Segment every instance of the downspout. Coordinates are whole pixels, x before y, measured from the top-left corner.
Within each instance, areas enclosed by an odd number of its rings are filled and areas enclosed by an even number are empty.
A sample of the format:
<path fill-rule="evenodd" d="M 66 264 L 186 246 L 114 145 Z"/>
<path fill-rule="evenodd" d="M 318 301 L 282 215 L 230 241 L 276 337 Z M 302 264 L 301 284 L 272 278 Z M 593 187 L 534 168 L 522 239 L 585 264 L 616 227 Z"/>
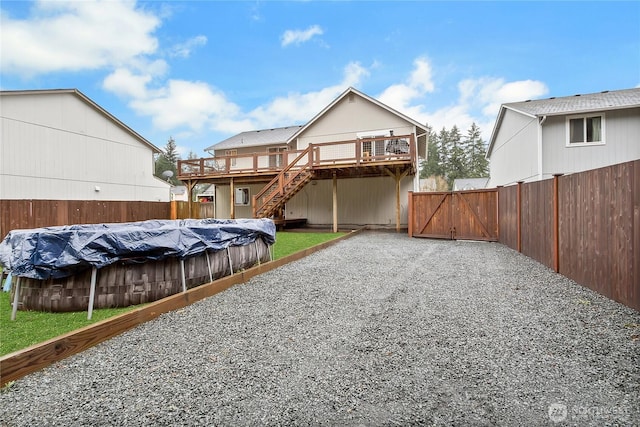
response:
<path fill-rule="evenodd" d="M 538 142 L 537 140 L 538 145 L 537 150 L 538 172 L 538 180 L 543 180 L 543 166 L 542 161 L 543 163 L 542 146 L 542 128 L 548 116 L 544 115 L 539 117 L 538 122 L 539 122 L 538 127 Z"/>

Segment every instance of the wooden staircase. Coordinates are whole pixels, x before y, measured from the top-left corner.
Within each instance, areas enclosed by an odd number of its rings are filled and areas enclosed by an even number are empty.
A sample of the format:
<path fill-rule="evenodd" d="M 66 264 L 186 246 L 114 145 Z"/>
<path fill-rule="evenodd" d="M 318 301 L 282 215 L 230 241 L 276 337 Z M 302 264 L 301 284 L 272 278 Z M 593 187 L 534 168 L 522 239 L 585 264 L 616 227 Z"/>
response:
<path fill-rule="evenodd" d="M 253 213 L 253 218 L 267 218 L 276 214 L 284 205 L 288 201 L 304 187 L 307 183 L 313 179 L 314 174 L 311 167 L 312 163 L 312 148 L 310 145 L 307 149 L 300 153 L 297 158 L 286 167 L 259 192 L 254 196 L 252 201 Z"/>

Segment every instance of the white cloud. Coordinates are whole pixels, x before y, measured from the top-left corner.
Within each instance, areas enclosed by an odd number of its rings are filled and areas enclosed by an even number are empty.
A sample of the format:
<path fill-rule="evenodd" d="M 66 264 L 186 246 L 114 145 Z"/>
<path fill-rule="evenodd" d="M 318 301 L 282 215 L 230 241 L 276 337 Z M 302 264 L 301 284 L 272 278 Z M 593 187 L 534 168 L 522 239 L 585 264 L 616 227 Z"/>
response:
<path fill-rule="evenodd" d="M 206 45 L 207 41 L 207 36 L 199 35 L 188 40 L 183 43 L 179 43 L 175 45 L 170 48 L 170 56 L 175 57 L 188 58 L 193 50 L 198 47 Z"/>
<path fill-rule="evenodd" d="M 361 79 L 369 74 L 369 71 L 356 62 L 352 62 L 345 67 L 343 79 L 340 83 L 316 91 L 304 93 L 291 93 L 284 97 L 279 97 L 275 99 L 268 104 L 257 108 L 250 112 L 249 116 L 253 118 L 258 127 L 269 127 L 290 125 L 296 123 L 304 123 L 311 119 L 329 104 L 349 86 L 355 86 L 360 83 Z"/>
<path fill-rule="evenodd" d="M 415 107 L 411 107 L 412 101 L 423 98 L 425 94 L 434 91 L 434 84 L 432 78 L 432 69 L 428 60 L 423 57 L 419 57 L 413 62 L 414 68 L 406 82 L 393 85 L 384 90 L 378 99 L 391 107 L 407 114 L 406 110 L 415 110 Z"/>
<path fill-rule="evenodd" d="M 152 33 L 160 26 L 160 21 L 156 16 L 136 7 L 135 1 L 125 0 L 120 1 L 106 0 L 80 1 L 43 1 L 36 3 L 31 15 L 28 20 L 12 19 L 4 13 L 0 24 L 0 36 L 2 45 L 0 61 L 0 68 L 4 73 L 30 75 L 61 71 L 76 71 L 123 65 L 140 56 L 154 53 L 159 45 Z"/>
<path fill-rule="evenodd" d="M 171 130 L 185 127 L 198 132 L 207 129 L 211 129 L 224 132 L 236 132 L 240 129 L 245 130 L 249 122 L 240 119 L 240 110 L 238 106 L 227 99 L 223 93 L 216 90 L 204 82 L 194 82 L 182 80 L 169 80 L 165 86 L 155 91 L 148 91 L 148 98 L 134 99 L 130 104 L 139 114 L 151 116 L 154 126 L 162 130 Z"/>
<path fill-rule="evenodd" d="M 414 67 L 406 82 L 392 85 L 385 89 L 378 97 L 384 103 L 421 123 L 429 124 L 437 132 L 444 127 L 450 129 L 455 125 L 464 133 L 474 122 L 481 128 L 484 140 L 488 141 L 501 104 L 505 103 L 539 98 L 548 93 L 548 88 L 543 82 L 532 80 L 525 80 L 508 82 L 503 78 L 482 77 L 465 79 L 459 82 L 457 86 L 459 95 L 457 99 L 453 99 L 448 105 L 434 110 L 429 107 L 429 95 L 435 91 L 435 87 L 432 77 L 432 68 L 427 58 L 421 57 L 414 60 Z"/>
<path fill-rule="evenodd" d="M 317 25 L 313 25 L 305 30 L 286 30 L 283 34 L 281 38 L 281 46 L 285 47 L 291 44 L 300 44 L 309 40 L 316 35 L 322 35 L 323 31 L 321 27 Z"/>
<path fill-rule="evenodd" d="M 140 75 L 133 74 L 129 69 L 119 68 L 103 80 L 103 88 L 122 97 L 142 98 L 146 97 L 146 85 L 151 81 L 152 76 L 148 74 Z"/>

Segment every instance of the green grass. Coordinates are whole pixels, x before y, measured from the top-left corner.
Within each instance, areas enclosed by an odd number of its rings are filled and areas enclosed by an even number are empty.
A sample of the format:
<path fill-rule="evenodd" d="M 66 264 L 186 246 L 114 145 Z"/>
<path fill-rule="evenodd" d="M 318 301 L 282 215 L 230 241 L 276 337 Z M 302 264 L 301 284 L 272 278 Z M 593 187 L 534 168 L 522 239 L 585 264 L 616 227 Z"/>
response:
<path fill-rule="evenodd" d="M 338 233 L 322 233 L 300 232 L 277 232 L 276 243 L 274 246 L 274 259 L 278 259 L 294 253 L 301 250 L 332 240 L 346 234 L 342 232 Z"/>
<path fill-rule="evenodd" d="M 32 311 L 17 311 L 16 321 L 11 321 L 11 304 L 9 293 L 0 292 L 0 356 L 19 350 L 116 315 L 135 309 L 136 306 L 114 309 L 103 309 L 93 310 L 92 320 L 87 320 L 87 312 L 51 313 Z M 277 232 L 276 243 L 274 247 L 274 258 L 278 259 L 296 252 L 339 237 L 347 233 L 318 233 L 296 232 Z"/>
<path fill-rule="evenodd" d="M 50 313 L 35 311 L 17 311 L 16 321 L 11 321 L 11 304 L 9 293 L 0 291 L 0 356 L 16 351 L 102 320 L 134 309 L 134 306 L 122 308 L 93 310 L 92 320 L 87 320 L 87 312 Z"/>

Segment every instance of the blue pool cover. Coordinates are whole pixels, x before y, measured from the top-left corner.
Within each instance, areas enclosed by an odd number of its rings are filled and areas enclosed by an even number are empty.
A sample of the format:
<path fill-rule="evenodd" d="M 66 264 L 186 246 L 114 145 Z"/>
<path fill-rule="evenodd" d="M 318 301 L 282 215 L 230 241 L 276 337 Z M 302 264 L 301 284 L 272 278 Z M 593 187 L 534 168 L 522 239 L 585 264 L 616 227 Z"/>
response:
<path fill-rule="evenodd" d="M 61 226 L 11 231 L 0 244 L 0 264 L 14 275 L 40 280 L 71 276 L 79 269 L 91 266 L 99 269 L 119 261 L 140 262 L 147 260 L 158 260 L 171 257 L 183 259 L 208 251 L 217 251 L 232 246 L 242 246 L 251 244 L 260 237 L 268 246 L 275 243 L 276 229 L 272 219 L 244 219 L 230 220 L 208 219 L 188 220 L 151 220 L 139 222 Z"/>

